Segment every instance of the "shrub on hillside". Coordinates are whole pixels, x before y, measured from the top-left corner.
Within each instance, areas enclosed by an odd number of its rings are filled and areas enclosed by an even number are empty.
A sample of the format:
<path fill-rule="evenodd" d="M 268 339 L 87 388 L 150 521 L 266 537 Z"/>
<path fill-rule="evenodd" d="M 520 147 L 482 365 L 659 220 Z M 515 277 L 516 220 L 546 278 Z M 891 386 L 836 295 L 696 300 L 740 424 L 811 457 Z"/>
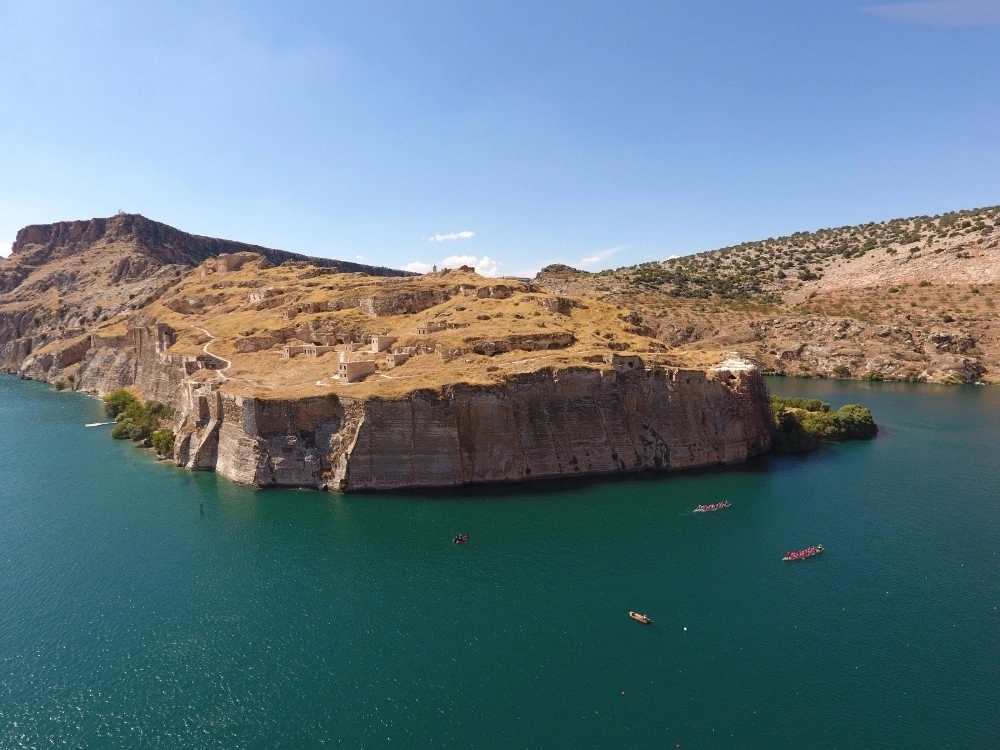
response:
<path fill-rule="evenodd" d="M 168 429 L 161 429 L 153 432 L 150 439 L 153 448 L 159 457 L 169 457 L 173 455 L 173 450 L 175 438 L 173 431 Z"/>
<path fill-rule="evenodd" d="M 795 409 L 813 412 L 829 412 L 831 409 L 831 405 L 825 402 L 815 399 L 789 397 L 771 396 L 770 403 L 772 415 L 786 409 Z"/>
<path fill-rule="evenodd" d="M 855 404 L 846 405 L 834 412 L 829 404 L 813 399 L 803 399 L 771 397 L 772 422 L 774 430 L 772 444 L 775 450 L 781 452 L 802 452 L 814 449 L 823 441 L 837 441 L 870 438 L 877 434 L 878 428 L 869 409 Z"/>
<path fill-rule="evenodd" d="M 119 388 L 105 395 L 103 398 L 105 405 L 105 412 L 108 417 L 114 419 L 129 406 L 139 402 L 137 398 L 125 389 Z"/>
<path fill-rule="evenodd" d="M 155 400 L 144 404 L 126 391 L 120 389 L 105 397 L 107 411 L 110 417 L 113 408 L 116 412 L 114 418 L 116 423 L 111 432 L 111 436 L 116 439 L 127 439 L 137 442 L 143 442 L 150 439 L 163 420 L 169 418 L 171 412 L 163 404 Z M 116 398 L 109 402 L 109 397 L 117 394 Z"/>

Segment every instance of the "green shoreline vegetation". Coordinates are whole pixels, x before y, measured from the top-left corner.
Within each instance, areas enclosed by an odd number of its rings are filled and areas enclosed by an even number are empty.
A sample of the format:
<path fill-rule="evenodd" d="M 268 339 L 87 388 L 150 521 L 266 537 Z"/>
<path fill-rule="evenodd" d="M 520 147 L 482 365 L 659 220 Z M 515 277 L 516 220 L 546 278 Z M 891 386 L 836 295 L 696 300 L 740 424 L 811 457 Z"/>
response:
<path fill-rule="evenodd" d="M 844 405 L 834 412 L 830 404 L 816 399 L 770 396 L 770 408 L 774 432 L 772 447 L 775 452 L 793 453 L 815 450 L 823 441 L 836 441 L 870 439 L 877 434 L 878 428 L 869 409 L 856 404 Z"/>
<path fill-rule="evenodd" d="M 154 400 L 144 403 L 125 389 L 119 388 L 104 396 L 105 414 L 117 422 L 111 431 L 111 436 L 116 439 L 128 439 L 153 449 L 160 458 L 173 455 L 174 433 L 169 429 L 160 429 L 160 424 L 172 416 L 172 411 L 159 402 Z"/>

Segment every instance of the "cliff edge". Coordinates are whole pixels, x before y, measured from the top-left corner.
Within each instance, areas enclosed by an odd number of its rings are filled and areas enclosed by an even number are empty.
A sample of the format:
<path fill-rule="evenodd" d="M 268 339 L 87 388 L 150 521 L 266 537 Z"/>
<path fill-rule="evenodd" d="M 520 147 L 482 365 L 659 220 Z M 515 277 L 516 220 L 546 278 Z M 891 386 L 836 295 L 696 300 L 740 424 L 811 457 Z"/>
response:
<path fill-rule="evenodd" d="M 655 338 L 641 316 L 623 306 L 547 292 L 524 280 L 484 278 L 465 266 L 417 276 L 315 259 L 183 233 L 139 216 L 121 215 L 112 218 L 27 227 L 19 233 L 12 257 L 0 263 L 0 366 L 8 371 L 99 396 L 121 387 L 173 409 L 174 462 L 193 470 L 214 470 L 236 481 L 254 485 L 367 490 L 447 486 L 580 475 L 680 469 L 741 461 L 769 449 L 770 433 L 767 393 L 758 367 L 724 351 L 679 352 Z"/>
<path fill-rule="evenodd" d="M 236 481 L 259 486 L 299 486 L 348 490 L 384 490 L 415 487 L 435 487 L 650 470 L 668 471 L 744 461 L 770 448 L 770 424 L 766 390 L 759 370 L 749 365 L 737 369 L 691 370 L 658 367 L 633 369 L 580 367 L 532 372 L 493 386 L 460 384 L 436 392 L 422 389 L 401 400 L 327 398 L 274 401 L 242 396 L 208 396 L 194 393 L 177 451 L 177 463 L 193 468 L 211 468 Z"/>

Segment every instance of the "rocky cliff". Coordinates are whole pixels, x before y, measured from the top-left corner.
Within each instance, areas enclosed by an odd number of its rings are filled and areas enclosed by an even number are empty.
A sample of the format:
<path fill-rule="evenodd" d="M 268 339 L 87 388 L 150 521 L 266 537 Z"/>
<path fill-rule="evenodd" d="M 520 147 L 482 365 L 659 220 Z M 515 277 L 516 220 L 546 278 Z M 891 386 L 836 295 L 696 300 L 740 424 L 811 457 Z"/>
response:
<path fill-rule="evenodd" d="M 149 267 L 174 264 L 193 266 L 209 258 L 247 253 L 263 256 L 271 263 L 304 262 L 316 267 L 330 267 L 346 272 L 360 272 L 377 275 L 404 276 L 407 272 L 346 261 L 311 257 L 296 253 L 228 240 L 191 234 L 137 214 L 120 214 L 111 217 L 62 222 L 45 225 L 30 225 L 17 232 L 10 258 L 36 264 L 79 253 L 100 244 L 125 243 L 146 256 Z M 118 270 L 114 282 L 141 273 L 143 269 L 133 269 L 129 262 Z M 0 291 L 8 291 L 11 286 L 8 280 Z"/>
<path fill-rule="evenodd" d="M 376 277 L 408 277 L 406 272 L 345 261 L 319 258 L 227 240 L 190 234 L 139 215 L 121 214 L 112 217 L 27 226 L 18 232 L 9 258 L 0 258 L 0 370 L 16 371 L 28 355 L 55 341 L 80 335 L 84 329 L 121 316 L 137 316 L 142 326 L 144 308 L 168 294 L 191 268 L 209 259 L 215 264 L 237 266 L 248 256 L 268 264 L 307 264 L 315 272 L 361 273 Z"/>
<path fill-rule="evenodd" d="M 176 459 L 190 468 L 212 468 L 235 481 L 262 486 L 330 487 L 345 490 L 380 490 L 413 487 L 435 487 L 580 475 L 680 469 L 739 462 L 765 451 L 771 446 L 767 393 L 757 368 L 709 371 L 656 368 L 627 371 L 576 367 L 530 373 L 496 386 L 455 385 L 439 392 L 419 391 L 402 400 L 362 399 L 324 397 L 286 401 L 220 395 L 203 389 L 190 391 Z"/>
<path fill-rule="evenodd" d="M 725 368 L 711 368 L 725 356 L 716 350 L 675 357 L 638 315 L 623 306 L 540 291 L 524 280 L 489 280 L 469 268 L 447 269 L 417 277 L 330 267 L 335 263 L 184 233 L 137 216 L 27 227 L 19 233 L 12 257 L 0 262 L 0 367 L 65 388 L 100 395 L 122 387 L 173 409 L 174 461 L 192 470 L 213 470 L 243 484 L 363 490 L 448 486 L 590 474 L 679 469 L 742 461 L 769 448 L 770 430 L 767 396 L 759 370 L 737 357 Z"/>

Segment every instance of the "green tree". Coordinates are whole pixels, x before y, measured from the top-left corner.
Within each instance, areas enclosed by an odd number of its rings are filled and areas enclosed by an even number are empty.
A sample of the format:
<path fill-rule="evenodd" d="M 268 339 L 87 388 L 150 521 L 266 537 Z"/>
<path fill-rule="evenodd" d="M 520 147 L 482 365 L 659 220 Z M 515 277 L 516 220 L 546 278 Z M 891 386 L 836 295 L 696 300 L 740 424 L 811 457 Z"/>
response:
<path fill-rule="evenodd" d="M 111 436 L 116 439 L 129 439 L 139 443 L 150 439 L 154 431 L 158 429 L 160 422 L 170 417 L 171 413 L 163 404 L 157 401 L 151 401 L 144 404 L 126 391 L 120 389 L 108 395 L 117 397 L 110 403 L 106 395 L 106 411 L 111 415 L 112 410 L 117 411 L 114 416 L 116 423 L 111 432 Z"/>
<path fill-rule="evenodd" d="M 165 457 L 173 456 L 173 449 L 175 440 L 175 436 L 172 430 L 166 429 L 160 429 L 153 432 L 150 438 L 151 444 L 158 456 Z"/>
<path fill-rule="evenodd" d="M 823 440 L 836 441 L 871 438 L 879 431 L 870 410 L 857 404 L 844 405 L 834 413 L 828 403 L 813 399 L 771 397 L 771 409 L 773 428 L 772 445 L 775 450 L 781 452 L 801 452 L 815 449 Z"/>
<path fill-rule="evenodd" d="M 119 388 L 105 395 L 103 398 L 105 405 L 105 412 L 108 417 L 114 419 L 128 407 L 133 404 L 139 403 L 138 399 L 125 389 Z"/>

